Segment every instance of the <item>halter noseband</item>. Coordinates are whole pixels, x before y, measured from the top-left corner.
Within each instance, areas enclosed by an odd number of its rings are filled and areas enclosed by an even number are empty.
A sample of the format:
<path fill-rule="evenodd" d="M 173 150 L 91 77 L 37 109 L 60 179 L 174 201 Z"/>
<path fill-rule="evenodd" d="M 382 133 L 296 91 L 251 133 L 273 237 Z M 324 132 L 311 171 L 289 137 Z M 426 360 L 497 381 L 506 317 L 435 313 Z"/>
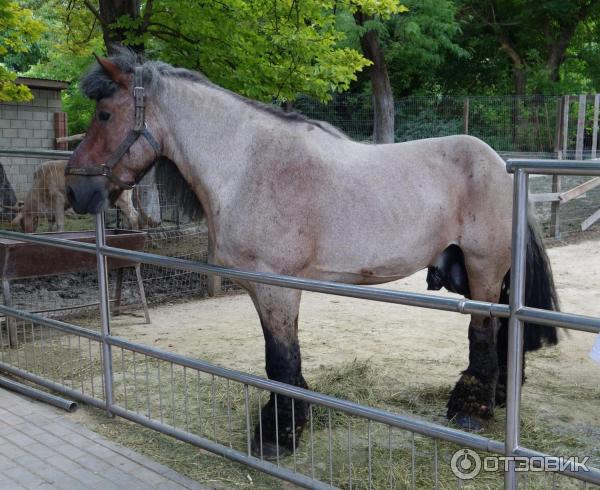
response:
<path fill-rule="evenodd" d="M 161 153 L 160 145 L 147 128 L 145 120 L 145 106 L 142 67 L 136 67 L 134 73 L 134 92 L 135 122 L 134 127 L 113 153 L 107 161 L 103 164 L 86 167 L 74 167 L 67 165 L 65 169 L 65 175 L 94 176 L 103 176 L 107 178 L 112 182 L 122 189 L 127 190 L 133 189 L 139 180 L 144 176 L 145 172 L 140 173 L 133 184 L 126 183 L 117 176 L 113 174 L 112 169 L 129 149 L 138 139 L 141 135 L 145 138 L 155 151 L 157 158 Z"/>

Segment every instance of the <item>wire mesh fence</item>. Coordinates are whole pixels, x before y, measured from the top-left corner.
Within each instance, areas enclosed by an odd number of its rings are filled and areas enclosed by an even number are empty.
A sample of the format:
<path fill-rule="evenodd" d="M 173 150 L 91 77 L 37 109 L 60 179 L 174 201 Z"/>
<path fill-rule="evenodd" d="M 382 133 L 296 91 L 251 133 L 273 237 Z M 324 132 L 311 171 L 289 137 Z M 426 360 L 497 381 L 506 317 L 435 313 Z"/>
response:
<path fill-rule="evenodd" d="M 462 134 L 469 134 L 484 140 L 498 152 L 514 158 L 519 154 L 529 154 L 541 158 L 556 158 L 558 149 L 562 151 L 562 158 L 575 158 L 578 134 L 579 107 L 581 102 L 577 97 L 527 95 L 523 96 L 414 96 L 395 99 L 395 142 Z M 351 138 L 358 141 L 371 141 L 373 126 L 373 109 L 371 96 L 335 94 L 331 102 L 324 104 L 306 97 L 298 98 L 293 108 L 311 118 L 326 121 L 341 129 Z M 594 125 L 594 115 L 593 95 L 586 98 L 582 157 L 593 157 L 593 133 L 599 131 Z M 558 126 L 563 118 L 567 119 L 564 135 L 558 131 Z M 565 100 L 568 110 L 564 110 Z"/>
<path fill-rule="evenodd" d="M 117 205 L 106 211 L 107 229 L 142 229 L 146 234 L 144 250 L 170 257 L 186 258 L 206 262 L 208 251 L 208 234 L 205 222 L 190 219 L 180 208 L 178 203 L 160 191 L 160 187 L 153 184 L 146 184 L 138 187 L 128 199 L 136 214 L 132 215 L 130 207 Z M 68 206 L 64 193 L 64 178 L 61 171 L 58 176 L 55 162 L 47 162 L 36 171 L 33 185 L 15 186 L 16 194 L 23 197 L 20 203 L 9 209 L 4 208 L 2 228 L 37 233 L 64 231 L 68 232 L 93 230 L 92 217 L 76 215 Z M 97 297 L 98 286 L 95 271 L 82 272 L 10 280 L 12 304 L 27 311 L 42 312 L 57 317 L 77 316 L 98 322 Z M 186 298 L 198 298 L 208 295 L 209 285 L 207 276 L 195 273 L 142 264 L 141 269 L 143 283 L 148 303 L 155 304 Z M 113 302 L 118 295 L 117 290 L 121 288 L 120 303 L 130 313 L 136 313 L 135 307 L 141 304 L 140 291 L 134 268 L 130 267 L 121 270 L 122 276 L 119 280 L 119 271 L 111 270 L 109 277 Z M 221 291 L 226 292 L 235 289 L 230 281 L 223 281 Z"/>

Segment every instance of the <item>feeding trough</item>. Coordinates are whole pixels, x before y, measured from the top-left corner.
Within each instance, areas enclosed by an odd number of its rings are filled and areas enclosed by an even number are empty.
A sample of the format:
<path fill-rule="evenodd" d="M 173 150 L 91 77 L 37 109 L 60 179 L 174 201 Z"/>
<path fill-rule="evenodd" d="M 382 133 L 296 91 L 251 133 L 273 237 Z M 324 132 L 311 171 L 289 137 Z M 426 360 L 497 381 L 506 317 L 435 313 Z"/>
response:
<path fill-rule="evenodd" d="M 2 290 L 5 306 L 12 306 L 12 300 L 10 286 L 11 280 L 74 273 L 90 272 L 95 271 L 97 266 L 95 254 L 74 251 L 12 239 L 0 239 L 0 273 L 2 280 Z M 122 279 L 123 269 L 127 267 L 134 267 L 146 323 L 150 322 L 148 309 L 141 274 L 139 263 L 126 260 L 109 258 L 107 261 L 108 269 L 118 269 L 115 305 L 119 309 L 122 293 Z M 146 237 L 146 232 L 115 229 L 106 231 L 106 242 L 108 246 L 130 250 L 139 251 L 143 250 Z M 81 232 L 69 232 L 39 233 L 45 236 L 94 244 L 96 239 L 94 230 Z M 11 346 L 16 345 L 16 322 L 14 318 L 7 318 L 8 332 L 9 341 Z"/>

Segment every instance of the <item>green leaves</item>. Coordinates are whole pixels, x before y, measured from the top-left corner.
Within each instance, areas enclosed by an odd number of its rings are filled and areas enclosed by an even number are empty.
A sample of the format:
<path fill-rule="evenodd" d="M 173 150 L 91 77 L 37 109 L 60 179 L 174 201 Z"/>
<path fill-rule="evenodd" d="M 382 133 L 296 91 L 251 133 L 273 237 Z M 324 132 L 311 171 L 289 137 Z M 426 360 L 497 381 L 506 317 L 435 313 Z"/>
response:
<path fill-rule="evenodd" d="M 143 35 L 147 50 L 150 54 L 180 66 L 201 70 L 216 83 L 247 96 L 263 100 L 294 100 L 299 93 L 309 94 L 321 100 L 328 100 L 333 92 L 347 89 L 355 74 L 369 64 L 357 50 L 340 45 L 345 35 L 336 29 L 334 7 L 335 1 L 297 0 L 222 0 L 218 2 L 174 0 L 154 1 L 153 11 Z M 364 2 L 346 2 L 345 8 L 354 8 L 365 3 L 369 8 L 388 15 L 400 9 L 399 2 L 368 0 Z M 119 19 L 119 26 L 128 29 L 127 42 L 132 44 L 139 35 L 139 20 Z"/>
<path fill-rule="evenodd" d="M 11 55 L 27 52 L 32 44 L 39 38 L 43 30 L 43 24 L 33 18 L 32 10 L 22 8 L 15 2 L 8 0 L 0 0 L 0 102 L 13 101 L 26 101 L 32 98 L 29 88 L 13 83 L 17 75 L 4 64 L 5 58 Z"/>

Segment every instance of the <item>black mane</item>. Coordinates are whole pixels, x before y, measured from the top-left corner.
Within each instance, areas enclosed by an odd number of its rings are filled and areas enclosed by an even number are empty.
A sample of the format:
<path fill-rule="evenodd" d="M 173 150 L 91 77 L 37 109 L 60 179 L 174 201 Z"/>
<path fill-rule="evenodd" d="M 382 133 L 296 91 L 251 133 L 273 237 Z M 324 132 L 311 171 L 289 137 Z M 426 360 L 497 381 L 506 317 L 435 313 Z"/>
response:
<path fill-rule="evenodd" d="M 143 85 L 149 94 L 161 90 L 163 77 L 172 77 L 187 80 L 195 83 L 199 83 L 229 94 L 241 101 L 261 111 L 275 116 L 285 121 L 306 123 L 314 126 L 336 137 L 346 139 L 348 138 L 343 132 L 326 122 L 310 119 L 303 115 L 295 112 L 285 112 L 278 107 L 247 98 L 223 88 L 213 83 L 201 73 L 181 68 L 177 68 L 161 61 L 146 61 L 140 65 L 134 52 L 128 49 L 120 49 L 117 54 L 108 58 L 112 62 L 116 64 L 123 73 L 132 74 L 136 66 L 143 66 Z M 83 77 L 81 81 L 81 89 L 84 95 L 91 99 L 98 100 L 109 97 L 117 91 L 118 86 L 98 63 L 95 63 Z"/>
<path fill-rule="evenodd" d="M 195 193 L 183 177 L 174 163 L 165 157 L 161 157 L 154 163 L 155 181 L 158 186 L 160 201 L 163 203 L 174 203 L 187 216 L 193 221 L 200 220 L 204 215 L 202 206 Z"/>

